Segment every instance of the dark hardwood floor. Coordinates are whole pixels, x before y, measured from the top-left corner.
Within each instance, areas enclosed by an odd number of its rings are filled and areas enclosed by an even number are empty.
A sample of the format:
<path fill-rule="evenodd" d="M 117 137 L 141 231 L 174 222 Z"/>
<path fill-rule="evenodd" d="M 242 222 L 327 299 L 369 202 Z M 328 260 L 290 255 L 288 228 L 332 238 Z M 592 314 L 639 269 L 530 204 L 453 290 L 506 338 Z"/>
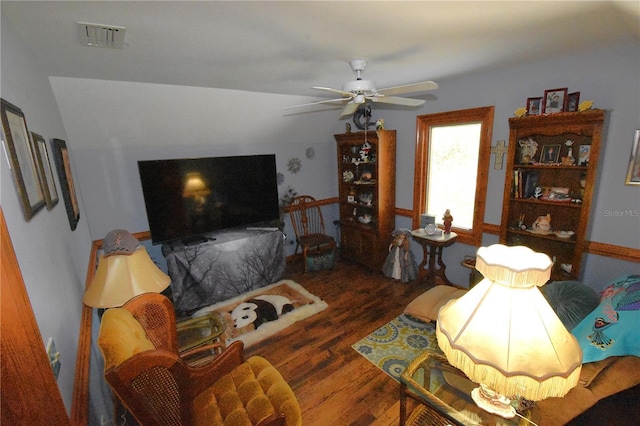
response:
<path fill-rule="evenodd" d="M 287 278 L 299 283 L 309 291 L 327 302 L 328 308 L 320 313 L 296 323 L 277 334 L 245 350 L 245 356 L 258 355 L 263 356 L 276 366 L 295 393 L 302 409 L 303 423 L 308 426 L 343 425 L 397 425 L 399 414 L 399 384 L 356 352 L 351 345 L 399 315 L 410 301 L 429 288 L 418 281 L 405 283 L 386 277 L 380 272 L 375 272 L 355 263 L 340 260 L 334 270 L 319 271 L 306 274 L 301 273 L 302 266 L 300 261 L 287 264 Z"/>

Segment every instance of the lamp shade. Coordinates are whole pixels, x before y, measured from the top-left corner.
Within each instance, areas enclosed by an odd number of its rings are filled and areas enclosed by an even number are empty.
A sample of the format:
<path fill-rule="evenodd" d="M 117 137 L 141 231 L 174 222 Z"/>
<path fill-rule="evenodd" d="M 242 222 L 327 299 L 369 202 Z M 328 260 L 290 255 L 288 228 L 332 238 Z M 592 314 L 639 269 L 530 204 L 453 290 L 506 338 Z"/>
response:
<path fill-rule="evenodd" d="M 566 329 L 537 287 L 545 284 L 549 280 L 552 263 L 547 255 L 535 252 L 525 246 L 509 247 L 501 245 L 480 248 L 477 253 L 476 268 L 486 278 L 460 298 L 448 302 L 439 311 L 436 332 L 439 345 L 447 357 L 449 363 L 463 371 L 471 380 L 505 396 L 517 396 L 536 401 L 550 397 L 561 397 L 577 384 L 581 367 L 582 353 L 577 341 Z"/>
<path fill-rule="evenodd" d="M 89 306 L 101 308 L 107 308 L 121 306 L 132 298 L 140 294 L 150 292 L 160 293 L 168 287 L 171 279 L 155 265 L 149 256 L 144 246 L 138 244 L 137 240 L 126 231 L 116 230 L 105 237 L 103 249 L 104 253 L 100 255 L 96 272 L 90 286 L 83 296 L 83 303 Z"/>

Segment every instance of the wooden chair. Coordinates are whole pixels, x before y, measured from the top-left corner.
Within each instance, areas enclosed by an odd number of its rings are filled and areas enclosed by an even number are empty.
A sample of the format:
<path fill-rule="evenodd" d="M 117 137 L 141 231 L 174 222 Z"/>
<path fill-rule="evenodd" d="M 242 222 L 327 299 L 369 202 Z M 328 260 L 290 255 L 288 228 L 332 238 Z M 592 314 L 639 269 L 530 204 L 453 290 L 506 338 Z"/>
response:
<path fill-rule="evenodd" d="M 148 293 L 136 297 L 122 307 L 109 309 L 103 314 L 98 343 L 105 359 L 105 378 L 115 394 L 140 425 L 181 425 L 220 424 L 285 425 L 289 426 L 302 424 L 300 409 L 292 390 L 279 373 L 266 359 L 259 357 L 244 359 L 242 342 L 234 342 L 209 362 L 193 366 L 186 362 L 179 354 L 174 312 L 170 300 L 161 295 Z M 193 349 L 197 351 L 205 350 L 205 345 Z"/>
<path fill-rule="evenodd" d="M 296 237 L 296 248 L 293 254 L 297 253 L 299 247 L 302 247 L 302 251 L 304 264 L 304 272 L 306 273 L 308 269 L 308 258 L 311 256 L 326 253 L 330 253 L 335 256 L 336 243 L 334 238 L 326 234 L 324 222 L 321 210 L 315 199 L 308 195 L 303 195 L 294 197 L 289 207 L 290 218 Z"/>

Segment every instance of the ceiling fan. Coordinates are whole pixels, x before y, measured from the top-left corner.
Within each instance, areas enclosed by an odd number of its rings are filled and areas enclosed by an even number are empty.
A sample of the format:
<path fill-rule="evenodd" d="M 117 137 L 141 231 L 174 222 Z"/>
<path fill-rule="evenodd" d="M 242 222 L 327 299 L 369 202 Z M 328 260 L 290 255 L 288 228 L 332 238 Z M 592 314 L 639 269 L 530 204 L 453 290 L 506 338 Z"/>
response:
<path fill-rule="evenodd" d="M 438 85 L 432 81 L 426 81 L 381 89 L 377 89 L 374 81 L 370 80 L 364 80 L 361 75 L 367 66 L 367 61 L 362 59 L 358 59 L 350 61 L 350 66 L 356 74 L 356 80 L 351 81 L 346 83 L 342 86 L 342 90 L 325 87 L 319 87 L 315 86 L 312 88 L 338 94 L 342 96 L 341 98 L 326 100 L 288 107 L 286 109 L 322 104 L 337 103 L 346 104 L 341 114 L 341 117 L 352 114 L 357 111 L 359 106 L 364 104 L 368 101 L 382 103 L 415 107 L 424 104 L 424 100 L 394 96 L 396 95 L 422 92 L 437 89 Z"/>

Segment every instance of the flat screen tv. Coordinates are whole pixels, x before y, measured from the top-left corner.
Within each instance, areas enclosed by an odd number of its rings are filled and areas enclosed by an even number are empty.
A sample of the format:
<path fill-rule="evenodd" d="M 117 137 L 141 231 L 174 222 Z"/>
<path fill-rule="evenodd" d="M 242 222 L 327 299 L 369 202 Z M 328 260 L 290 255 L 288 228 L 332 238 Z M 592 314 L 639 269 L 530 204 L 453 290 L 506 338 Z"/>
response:
<path fill-rule="evenodd" d="M 276 226 L 279 219 L 279 200 L 277 186 L 275 154 L 261 155 L 176 159 L 139 161 L 138 166 L 148 221 L 153 244 L 179 240 L 187 244 L 205 241 L 213 238 L 210 234 L 224 229 L 254 226 Z"/>

